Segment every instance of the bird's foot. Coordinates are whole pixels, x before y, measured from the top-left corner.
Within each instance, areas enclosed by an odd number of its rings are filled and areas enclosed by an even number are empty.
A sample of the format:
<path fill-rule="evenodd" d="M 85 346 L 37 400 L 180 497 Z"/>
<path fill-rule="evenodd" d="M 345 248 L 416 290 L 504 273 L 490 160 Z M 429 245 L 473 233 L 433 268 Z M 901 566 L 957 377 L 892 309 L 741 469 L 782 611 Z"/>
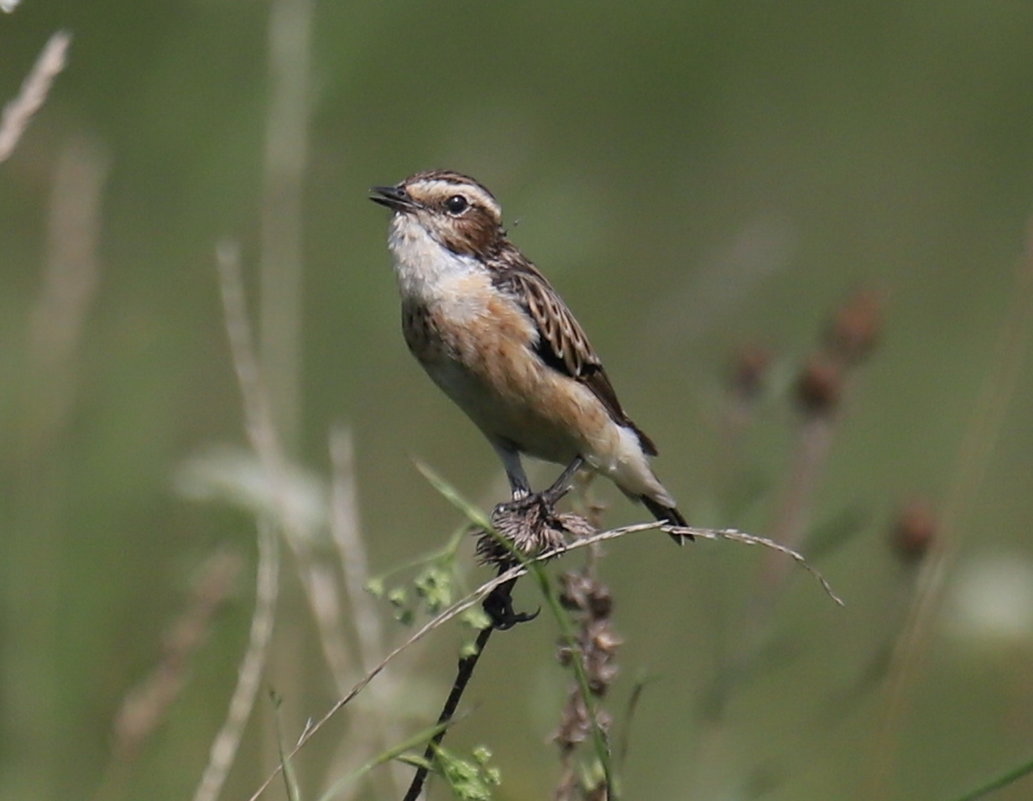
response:
<path fill-rule="evenodd" d="M 492 531 L 479 530 L 474 533 L 478 537 L 477 554 L 484 563 L 507 568 L 519 563 L 521 555 L 531 556 L 562 547 L 571 538 L 586 537 L 596 532 L 585 518 L 571 513 L 557 512 L 555 504 L 569 488 L 555 485 L 547 490 L 497 505 L 491 513 Z"/>
<path fill-rule="evenodd" d="M 482 606 L 491 620 L 493 627 L 499 630 L 507 630 L 520 623 L 531 621 L 539 615 L 540 608 L 532 613 L 519 613 L 514 610 L 511 595 L 512 583 L 508 582 L 494 589 L 485 599 Z"/>

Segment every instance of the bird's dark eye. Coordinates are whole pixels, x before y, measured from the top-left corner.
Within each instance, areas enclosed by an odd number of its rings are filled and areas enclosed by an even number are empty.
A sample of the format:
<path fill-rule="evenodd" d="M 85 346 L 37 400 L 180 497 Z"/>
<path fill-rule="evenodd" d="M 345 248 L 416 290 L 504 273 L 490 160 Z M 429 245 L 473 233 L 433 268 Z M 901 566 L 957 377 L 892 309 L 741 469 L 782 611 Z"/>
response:
<path fill-rule="evenodd" d="M 468 200 L 463 195 L 454 195 L 445 200 L 445 209 L 451 214 L 458 215 L 464 212 L 469 206 Z"/>

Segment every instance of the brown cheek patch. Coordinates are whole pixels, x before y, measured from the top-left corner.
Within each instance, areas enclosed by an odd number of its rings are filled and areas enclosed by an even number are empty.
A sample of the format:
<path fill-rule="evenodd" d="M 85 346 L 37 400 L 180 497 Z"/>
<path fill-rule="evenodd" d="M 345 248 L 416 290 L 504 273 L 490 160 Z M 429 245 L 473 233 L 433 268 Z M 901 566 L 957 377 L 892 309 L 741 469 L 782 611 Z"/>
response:
<path fill-rule="evenodd" d="M 457 248 L 453 248 L 456 252 L 473 255 L 487 252 L 493 242 L 498 236 L 498 229 L 494 222 L 482 208 L 474 207 L 464 216 L 456 220 Z"/>

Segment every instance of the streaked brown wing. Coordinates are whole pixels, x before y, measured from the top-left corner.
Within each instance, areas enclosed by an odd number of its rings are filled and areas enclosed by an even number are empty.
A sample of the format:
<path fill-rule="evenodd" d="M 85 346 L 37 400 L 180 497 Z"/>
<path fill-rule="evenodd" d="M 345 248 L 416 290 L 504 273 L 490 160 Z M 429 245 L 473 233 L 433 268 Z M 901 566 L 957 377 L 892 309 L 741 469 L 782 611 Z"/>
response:
<path fill-rule="evenodd" d="M 512 292 L 526 308 L 539 331 L 538 353 L 548 366 L 576 379 L 588 387 L 603 404 L 614 420 L 622 425 L 630 427 L 637 433 L 643 448 L 648 454 L 654 455 L 658 452 L 652 441 L 634 424 L 623 410 L 598 356 L 577 320 L 543 275 L 532 265 L 524 261 L 517 265 L 511 265 L 496 275 L 496 283 Z"/>

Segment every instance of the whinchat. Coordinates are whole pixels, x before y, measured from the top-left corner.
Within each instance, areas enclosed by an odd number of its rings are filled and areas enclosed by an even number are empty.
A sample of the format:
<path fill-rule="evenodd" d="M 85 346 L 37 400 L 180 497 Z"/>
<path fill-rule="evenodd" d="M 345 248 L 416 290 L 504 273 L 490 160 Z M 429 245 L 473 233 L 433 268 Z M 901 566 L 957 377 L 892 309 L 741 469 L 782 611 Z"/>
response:
<path fill-rule="evenodd" d="M 625 413 L 596 353 L 577 320 L 541 272 L 510 241 L 502 225 L 501 208 L 492 193 L 474 179 L 454 172 L 441 170 L 416 173 L 394 186 L 373 186 L 370 199 L 393 210 L 388 242 L 402 302 L 402 326 L 406 344 L 432 379 L 480 428 L 502 461 L 515 500 L 532 493 L 519 456 L 523 453 L 575 469 L 583 464 L 612 480 L 628 497 L 642 502 L 657 519 L 678 526 L 687 525 L 673 498 L 652 471 L 648 458 L 658 452 L 653 442 Z"/>

